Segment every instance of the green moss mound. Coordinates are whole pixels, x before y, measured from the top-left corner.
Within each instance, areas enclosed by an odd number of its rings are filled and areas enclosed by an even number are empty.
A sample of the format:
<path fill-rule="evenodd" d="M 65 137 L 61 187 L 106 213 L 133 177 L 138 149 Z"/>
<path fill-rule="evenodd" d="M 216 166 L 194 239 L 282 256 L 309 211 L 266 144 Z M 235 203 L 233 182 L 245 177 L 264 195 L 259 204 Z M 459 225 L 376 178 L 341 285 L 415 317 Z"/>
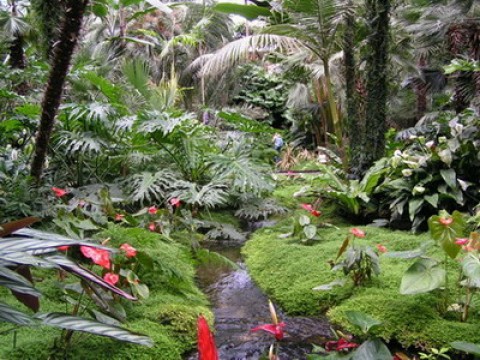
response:
<path fill-rule="evenodd" d="M 480 342 L 479 321 L 474 315 L 468 323 L 461 323 L 455 320 L 459 314 L 449 314 L 445 317 L 441 316 L 439 310 L 439 293 L 433 293 L 410 296 L 400 294 L 399 289 L 402 275 L 414 260 L 389 258 L 383 255 L 380 258 L 382 273 L 365 286 L 354 288 L 350 280 L 345 287 L 336 287 L 329 291 L 312 291 L 314 287 L 329 283 L 335 279 L 344 277 L 341 272 L 333 272 L 328 262 L 335 259 L 338 249 L 348 233 L 349 227 L 321 229 L 322 240 L 311 246 L 301 245 L 297 239 L 279 236 L 288 232 L 291 218 L 280 221 L 276 226 L 256 231 L 243 249 L 246 259 L 246 263 L 255 281 L 288 312 L 294 314 L 317 315 L 325 311 L 332 323 L 354 333 L 359 331 L 349 324 L 345 316 L 346 311 L 362 311 L 381 321 L 383 325 L 376 329 L 376 334 L 387 341 L 395 339 L 405 346 L 436 347 L 447 344 L 451 341 L 461 341 Z M 367 233 L 366 239 L 355 239 L 356 244 L 374 247 L 378 244 L 386 246 L 389 251 L 400 251 L 413 249 L 429 239 L 428 234 L 414 235 L 409 233 L 370 227 L 362 227 Z M 443 260 L 443 254 L 440 249 L 434 249 L 430 255 Z M 450 279 L 459 276 L 452 261 Z"/>
<path fill-rule="evenodd" d="M 207 306 L 207 299 L 196 286 L 194 280 L 195 272 L 189 249 L 173 242 L 167 242 L 161 236 L 142 229 L 131 229 L 114 226 L 98 236 L 103 239 L 110 238 L 108 245 L 115 248 L 126 242 L 150 256 L 155 260 L 155 271 L 140 273 L 140 279 L 150 287 L 150 298 L 136 302 L 121 302 L 126 309 L 128 320 L 122 326 L 132 331 L 147 335 L 154 340 L 155 344 L 152 348 L 117 341 L 109 338 L 93 336 L 85 333 L 74 333 L 71 347 L 66 350 L 54 347 L 62 331 L 47 327 L 24 327 L 17 330 L 16 347 L 13 348 L 13 333 L 4 334 L 0 347 L 0 359 L 24 359 L 35 360 L 54 359 L 91 360 L 148 360 L 152 359 L 173 360 L 181 360 L 184 353 L 192 349 L 196 342 L 196 322 L 199 314 L 203 314 L 212 320 L 213 316 Z M 39 271 L 36 275 L 43 280 L 36 285 L 44 295 L 41 300 L 41 312 L 66 311 L 66 304 L 60 301 L 61 292 L 56 285 L 57 280 L 54 272 Z M 20 306 L 9 293 L 2 288 L 1 299 L 16 307 Z M 12 328 L 3 322 L 0 326 L 0 332 Z"/>

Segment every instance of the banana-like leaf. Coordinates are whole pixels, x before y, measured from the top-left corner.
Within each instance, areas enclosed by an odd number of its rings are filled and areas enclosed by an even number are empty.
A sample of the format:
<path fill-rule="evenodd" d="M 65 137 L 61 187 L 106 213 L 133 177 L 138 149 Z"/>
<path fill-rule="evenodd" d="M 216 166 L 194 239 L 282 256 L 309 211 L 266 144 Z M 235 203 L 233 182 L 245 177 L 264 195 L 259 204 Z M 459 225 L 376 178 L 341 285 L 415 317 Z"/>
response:
<path fill-rule="evenodd" d="M 30 325 L 33 323 L 33 319 L 28 315 L 13 308 L 3 303 L 0 303 L 0 321 L 4 321 L 15 324 L 22 325 Z"/>
<path fill-rule="evenodd" d="M 41 319 L 43 324 L 68 330 L 79 331 L 102 336 L 110 337 L 121 341 L 134 343 L 150 347 L 153 346 L 153 342 L 149 337 L 131 332 L 117 326 L 105 324 L 94 320 L 60 313 L 48 313 L 36 315 L 36 318 Z"/>
<path fill-rule="evenodd" d="M 59 267 L 66 271 L 71 273 L 81 278 L 92 282 L 125 298 L 133 301 L 137 300 L 135 297 L 116 287 L 106 282 L 100 277 L 96 274 L 87 269 L 84 268 L 73 261 L 65 257 L 60 255 L 46 257 L 45 259 L 55 264 Z"/>

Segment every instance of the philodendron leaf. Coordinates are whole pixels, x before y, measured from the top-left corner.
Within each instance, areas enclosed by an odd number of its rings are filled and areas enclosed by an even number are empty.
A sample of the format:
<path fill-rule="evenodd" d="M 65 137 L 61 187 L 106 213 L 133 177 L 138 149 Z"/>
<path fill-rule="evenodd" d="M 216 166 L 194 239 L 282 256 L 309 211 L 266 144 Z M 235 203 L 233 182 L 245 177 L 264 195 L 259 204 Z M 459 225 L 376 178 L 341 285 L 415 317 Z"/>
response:
<path fill-rule="evenodd" d="M 458 342 L 451 342 L 450 344 L 454 349 L 471 354 L 478 356 L 480 356 L 480 345 L 468 342 L 456 341 Z"/>
<path fill-rule="evenodd" d="M 368 331 L 372 328 L 381 324 L 382 324 L 382 322 L 373 318 L 367 314 L 357 311 L 347 311 L 346 310 L 345 315 L 350 323 L 359 327 L 364 333 L 368 333 Z"/>
<path fill-rule="evenodd" d="M 41 319 L 43 324 L 68 330 L 79 331 L 102 336 L 110 337 L 121 341 L 134 343 L 150 347 L 153 346 L 153 342 L 149 337 L 131 332 L 117 326 L 106 324 L 93 320 L 61 313 L 46 313 L 36 315 L 36 318 Z"/>
<path fill-rule="evenodd" d="M 466 223 L 462 214 L 455 210 L 450 217 L 450 215 L 432 216 L 428 221 L 431 237 L 438 242 L 447 255 L 453 259 L 457 256 L 461 248 L 460 246 L 455 243 L 455 239 L 464 237 L 466 230 Z"/>
<path fill-rule="evenodd" d="M 438 262 L 429 258 L 420 258 L 413 264 L 408 269 L 403 276 L 400 288 L 400 293 L 406 295 L 425 293 L 433 290 L 439 288 L 444 285 L 445 279 L 445 270 L 439 267 L 438 266 Z"/>
<path fill-rule="evenodd" d="M 367 340 L 357 349 L 353 355 L 352 360 L 391 360 L 392 356 L 389 350 L 383 342 L 379 339 L 372 340 Z"/>
<path fill-rule="evenodd" d="M 470 253 L 462 260 L 462 268 L 463 272 L 468 279 L 470 286 L 480 287 L 480 259 L 476 256 Z"/>

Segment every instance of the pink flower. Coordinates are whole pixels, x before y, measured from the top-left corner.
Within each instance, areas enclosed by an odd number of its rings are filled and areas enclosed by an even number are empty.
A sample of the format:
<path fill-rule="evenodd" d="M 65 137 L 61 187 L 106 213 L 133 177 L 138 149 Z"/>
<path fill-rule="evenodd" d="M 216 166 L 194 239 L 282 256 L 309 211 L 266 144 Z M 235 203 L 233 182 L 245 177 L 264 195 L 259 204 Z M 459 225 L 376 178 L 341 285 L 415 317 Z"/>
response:
<path fill-rule="evenodd" d="M 338 351 L 336 352 L 343 351 L 347 351 L 350 349 L 357 348 L 359 345 L 355 343 L 347 341 L 346 339 L 342 338 L 337 341 L 328 341 L 325 345 L 325 349 L 327 352 L 334 351 Z"/>
<path fill-rule="evenodd" d="M 103 278 L 105 281 L 106 282 L 112 285 L 115 285 L 119 280 L 119 275 L 114 273 L 106 273 Z"/>
<path fill-rule="evenodd" d="M 282 340 L 284 336 L 283 328 L 285 327 L 285 322 L 281 322 L 277 324 L 264 324 L 251 329 L 252 333 L 260 330 L 265 331 L 274 335 L 276 340 Z"/>
<path fill-rule="evenodd" d="M 155 231 L 156 227 L 155 223 L 151 222 L 153 223 L 150 223 L 148 227 L 150 231 L 153 231 L 151 232 Z"/>
<path fill-rule="evenodd" d="M 169 200 L 169 202 L 174 208 L 175 206 L 175 208 L 180 206 L 181 204 L 181 200 L 178 198 L 173 198 Z"/>
<path fill-rule="evenodd" d="M 115 216 L 114 220 L 117 221 L 122 221 L 122 220 L 125 216 L 125 215 L 117 213 Z"/>
<path fill-rule="evenodd" d="M 310 212 L 310 211 L 314 210 L 311 204 L 307 204 L 303 203 L 302 202 L 301 207 L 304 209 Z"/>
<path fill-rule="evenodd" d="M 66 195 L 67 193 L 68 195 L 68 191 L 56 187 L 52 187 L 51 190 L 54 192 L 56 197 L 62 197 Z"/>
<path fill-rule="evenodd" d="M 218 360 L 219 358 L 215 342 L 215 340 L 206 320 L 201 314 L 197 321 L 197 336 L 198 346 L 199 360 Z"/>
<path fill-rule="evenodd" d="M 453 218 L 452 217 L 446 218 L 441 217 L 442 218 L 439 218 L 440 225 L 441 224 L 445 226 L 449 226 L 453 221 Z"/>
<path fill-rule="evenodd" d="M 384 245 L 378 244 L 377 243 L 376 248 L 377 248 L 379 252 L 384 253 L 386 253 L 388 251 L 386 247 Z"/>
<path fill-rule="evenodd" d="M 133 257 L 135 257 L 137 253 L 137 250 L 133 247 L 130 245 L 126 243 L 125 243 L 120 246 L 121 251 L 122 250 L 123 250 L 128 258 Z"/>
<path fill-rule="evenodd" d="M 356 228 L 351 228 L 350 231 L 351 235 L 352 234 L 356 237 L 361 238 L 365 238 L 366 235 L 364 231 L 360 229 Z"/>
<path fill-rule="evenodd" d="M 156 214 L 158 210 L 155 206 L 152 206 L 148 208 L 148 212 L 149 214 L 154 215 Z"/>
<path fill-rule="evenodd" d="M 83 255 L 88 258 L 92 259 L 94 263 L 103 267 L 106 269 L 110 269 L 111 265 L 110 260 L 110 255 L 108 251 L 107 250 L 99 249 L 87 246 L 80 246 L 80 249 Z"/>
<path fill-rule="evenodd" d="M 456 244 L 459 245 L 464 245 L 468 244 L 469 240 L 468 238 L 457 238 L 455 241 Z"/>
<path fill-rule="evenodd" d="M 57 247 L 57 250 L 62 251 L 66 251 L 71 247 L 66 245 L 65 246 L 61 246 Z"/>

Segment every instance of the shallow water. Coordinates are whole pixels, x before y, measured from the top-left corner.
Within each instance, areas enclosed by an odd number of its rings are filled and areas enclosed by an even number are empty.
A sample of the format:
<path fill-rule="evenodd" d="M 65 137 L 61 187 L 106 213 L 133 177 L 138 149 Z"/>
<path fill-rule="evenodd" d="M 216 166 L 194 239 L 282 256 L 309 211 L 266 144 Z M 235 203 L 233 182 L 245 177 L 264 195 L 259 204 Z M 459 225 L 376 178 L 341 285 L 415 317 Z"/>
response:
<path fill-rule="evenodd" d="M 254 332 L 249 331 L 256 326 L 272 322 L 268 306 L 268 298 L 255 284 L 250 277 L 241 259 L 240 246 L 217 249 L 210 249 L 218 252 L 236 262 L 240 268 L 234 270 L 224 267 L 212 265 L 201 266 L 198 270 L 198 281 L 200 286 L 210 298 L 215 316 L 215 337 L 221 360 L 254 360 L 261 359 L 265 355 L 273 342 L 273 336 L 263 332 Z M 303 360 L 311 351 L 312 343 L 322 344 L 326 338 L 331 337 L 330 325 L 325 318 L 292 317 L 284 315 L 277 305 L 276 307 L 280 320 L 286 323 L 284 339 L 279 342 L 279 360 Z M 193 354 L 187 358 L 193 360 L 198 358 L 198 354 Z"/>

